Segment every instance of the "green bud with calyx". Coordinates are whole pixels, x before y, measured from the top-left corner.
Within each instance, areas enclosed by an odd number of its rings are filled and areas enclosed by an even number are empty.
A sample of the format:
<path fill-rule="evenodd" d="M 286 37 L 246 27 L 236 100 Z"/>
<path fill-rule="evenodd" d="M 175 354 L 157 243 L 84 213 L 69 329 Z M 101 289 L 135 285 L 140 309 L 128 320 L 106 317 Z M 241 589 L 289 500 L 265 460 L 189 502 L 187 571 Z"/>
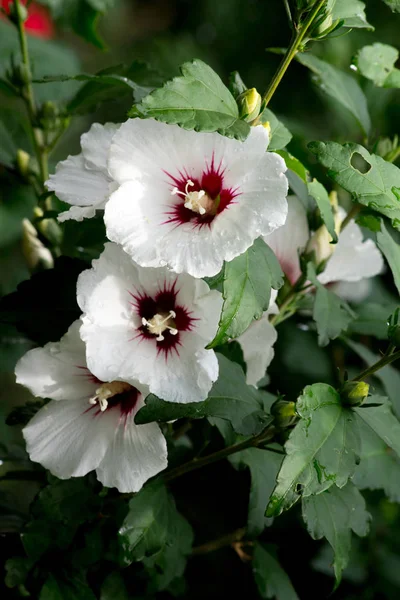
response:
<path fill-rule="evenodd" d="M 331 256 L 335 248 L 332 238 L 326 226 L 323 224 L 314 232 L 309 241 L 306 248 L 306 254 L 313 254 L 315 258 L 313 262 L 314 262 L 316 266 L 326 262 Z M 339 234 L 343 219 L 338 210 L 337 192 L 333 191 L 329 194 L 329 198 L 334 215 L 334 221 L 336 234 Z"/>
<path fill-rule="evenodd" d="M 31 171 L 30 167 L 31 157 L 28 153 L 21 149 L 18 149 L 16 156 L 16 164 L 19 174 L 26 180 Z"/>
<path fill-rule="evenodd" d="M 400 308 L 396 308 L 393 314 L 389 316 L 388 323 L 388 337 L 391 342 L 397 346 L 400 346 L 400 329 L 399 318 Z"/>
<path fill-rule="evenodd" d="M 280 428 L 284 428 L 292 426 L 296 421 L 298 417 L 296 411 L 296 407 L 295 403 L 291 401 L 287 401 L 281 398 L 278 398 L 271 407 L 271 414 L 274 418 L 274 424 Z"/>
<path fill-rule="evenodd" d="M 247 90 L 238 96 L 237 102 L 239 109 L 239 117 L 249 123 L 257 118 L 259 114 L 261 106 L 262 100 L 261 95 L 257 92 L 256 88 L 252 88 Z"/>
<path fill-rule="evenodd" d="M 36 227 L 40 234 L 46 238 L 52 246 L 58 246 L 61 244 L 63 235 L 60 227 L 56 220 L 52 218 L 43 218 L 44 214 L 40 207 L 36 207 L 34 210 L 34 214 L 36 221 Z"/>
<path fill-rule="evenodd" d="M 344 405 L 353 406 L 360 406 L 364 401 L 367 397 L 369 393 L 369 386 L 366 382 L 348 381 L 341 387 L 340 394 L 341 398 Z"/>

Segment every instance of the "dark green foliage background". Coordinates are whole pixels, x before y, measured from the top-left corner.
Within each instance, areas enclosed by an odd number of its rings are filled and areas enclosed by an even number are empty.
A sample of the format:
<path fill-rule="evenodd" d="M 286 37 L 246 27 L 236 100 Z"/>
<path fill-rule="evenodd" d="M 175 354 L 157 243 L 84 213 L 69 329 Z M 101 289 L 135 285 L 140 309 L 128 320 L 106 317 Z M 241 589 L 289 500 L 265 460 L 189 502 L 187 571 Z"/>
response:
<path fill-rule="evenodd" d="M 31 41 L 35 76 L 96 72 L 123 62 L 120 74 L 131 74 L 140 87 L 143 65 L 131 61 L 147 61 L 152 69 L 150 80 L 155 86 L 178 73 L 178 65 L 195 57 L 205 60 L 227 82 L 229 73 L 237 69 L 248 86 L 263 91 L 281 59 L 265 47 L 286 46 L 290 36 L 282 0 L 119 0 L 100 22 L 99 31 L 109 51 L 102 51 L 63 27 L 58 32 L 60 46 L 55 53 L 51 42 Z M 76 277 L 87 261 L 101 252 L 102 230 L 89 223 L 67 223 L 61 276 L 45 273 L 47 294 L 10 296 L 3 308 L 11 317 L 0 324 L 0 457 L 12 455 L 12 469 L 21 472 L 21 481 L 6 479 L 7 468 L 0 466 L 0 530 L 7 534 L 0 536 L 0 561 L 25 554 L 18 532 L 28 516 L 30 503 L 46 479 L 43 470 L 28 468 L 19 430 L 4 423 L 11 410 L 30 399 L 28 392 L 14 383 L 13 369 L 17 359 L 35 343 L 58 339 L 77 315 L 74 302 L 68 303 L 61 287 Z M 41 600 L 91 600 L 93 596 L 82 591 L 80 569 L 95 563 L 88 580 L 95 594 L 103 600 L 125 600 L 117 575 L 100 589 L 107 574 L 119 567 L 115 534 L 124 517 L 116 502 L 118 495 L 112 490 L 101 502 L 109 520 L 99 533 L 95 517 L 101 509 L 90 504 L 91 493 L 100 486 L 88 477 L 89 514 L 46 514 L 46 500 L 37 509 L 37 519 L 51 520 L 51 537 L 58 548 L 44 557 L 43 568 L 59 574 L 68 562 L 76 572 L 76 581 L 57 591 L 51 579 Z M 306 148 L 311 140 L 364 143 L 356 121 L 313 85 L 307 68 L 294 61 L 269 106 L 294 135 L 288 147 L 323 182 L 327 182 L 325 171 Z M 400 594 L 400 508 L 378 492 L 364 493 L 373 519 L 370 536 L 354 540 L 351 560 L 338 590 L 331 596 L 336 600 L 397 600 Z M 236 470 L 230 462 L 223 461 L 182 477 L 170 486 L 179 511 L 193 525 L 196 547 L 246 525 L 250 478 L 248 469 Z M 318 346 L 316 333 L 296 327 L 297 316 L 281 325 L 274 360 L 270 369 L 270 390 L 294 400 L 305 386 L 318 381 L 338 385 L 334 364 L 360 370 L 364 364 L 338 340 L 325 349 Z M 263 542 L 275 545 L 281 565 L 286 570 L 301 600 L 310 598 L 327 599 L 333 588 L 330 551 L 325 541 L 313 542 L 302 523 L 299 505 L 278 518 L 260 537 Z M 229 546 L 208 554 L 189 557 L 186 573 L 186 588 L 179 590 L 183 599 L 224 598 L 259 599 L 250 564 L 243 563 Z M 29 277 L 20 249 L 20 232 L 18 225 L 22 216 L 30 216 L 33 201 L 22 182 L 13 190 L 17 201 L 11 206 L 8 191 L 12 183 L 0 168 L 2 187 L 0 205 L 0 294 L 14 293 L 17 285 Z M 399 42 L 400 15 L 394 16 L 382 1 L 366 0 L 367 17 L 376 32 L 361 30 L 314 45 L 314 52 L 327 61 L 347 71 L 358 48 L 376 41 L 397 46 Z M 107 101 L 98 106 L 89 102 L 69 105 L 78 114 L 51 159 L 55 161 L 78 151 L 80 134 L 87 130 L 91 122 L 123 121 L 132 103 L 131 91 L 117 85 L 113 93 L 105 92 Z M 400 90 L 379 89 L 365 79 L 360 82 L 367 97 L 375 135 L 386 136 L 400 131 Z M 7 127 L 13 131 L 13 143 L 3 136 L 4 149 L 11 143 L 29 150 L 22 134 L 24 125 L 13 98 L 0 90 L 0 133 Z M 147 594 L 143 566 L 136 564 L 122 572 L 130 598 L 166 600 L 173 598 L 172 593 Z M 369 300 L 389 315 L 396 305 L 396 291 L 389 273 L 375 283 Z M 195 422 L 190 433 L 195 451 L 208 442 L 207 453 L 222 448 L 221 436 L 205 419 Z M 68 100 L 80 85 L 72 81 L 35 85 L 39 99 Z M 9 52 L 16 49 L 16 34 L 0 21 L 1 73 L 6 67 Z M 377 354 L 382 347 L 380 340 L 354 328 L 355 337 Z M 19 598 L 17 589 L 6 588 L 0 576 L 1 598 Z M 186 449 L 180 447 L 170 459 L 172 466 L 184 461 Z M 66 534 L 78 531 L 67 561 L 64 554 L 69 545 Z M 79 531 L 81 517 L 93 518 L 88 532 Z M 37 538 L 33 537 L 33 548 L 43 541 L 43 530 L 39 522 Z M 47 306 L 57 307 L 51 318 L 46 317 Z M 36 315 L 24 328 L 27 311 Z M 381 390 L 382 382 L 375 380 L 375 393 Z M 24 565 L 14 564 L 17 575 Z M 150 85 L 147 72 L 143 85 Z M 81 500 L 83 491 L 76 482 Z M 22 334 L 12 323 L 18 322 Z"/>

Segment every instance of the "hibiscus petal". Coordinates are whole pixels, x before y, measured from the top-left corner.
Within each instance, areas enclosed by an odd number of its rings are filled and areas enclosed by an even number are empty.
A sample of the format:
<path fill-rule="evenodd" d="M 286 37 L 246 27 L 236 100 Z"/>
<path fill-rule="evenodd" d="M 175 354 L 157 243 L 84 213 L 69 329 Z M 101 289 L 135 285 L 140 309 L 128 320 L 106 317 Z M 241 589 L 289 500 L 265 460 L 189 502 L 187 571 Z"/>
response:
<path fill-rule="evenodd" d="M 119 125 L 112 123 L 107 123 L 103 125 L 94 122 L 87 133 L 83 134 L 81 138 L 81 143 L 82 151 L 85 161 L 85 166 L 90 169 L 95 169 L 102 172 L 108 177 L 108 172 L 107 165 L 109 152 L 112 139 L 115 133 L 118 129 Z"/>

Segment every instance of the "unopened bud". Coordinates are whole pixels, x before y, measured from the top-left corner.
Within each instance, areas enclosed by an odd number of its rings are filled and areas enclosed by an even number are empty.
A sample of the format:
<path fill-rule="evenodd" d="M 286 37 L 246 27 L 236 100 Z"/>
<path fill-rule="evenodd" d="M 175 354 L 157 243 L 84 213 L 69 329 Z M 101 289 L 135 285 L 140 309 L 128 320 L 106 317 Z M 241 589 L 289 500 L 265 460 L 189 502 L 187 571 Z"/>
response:
<path fill-rule="evenodd" d="M 20 174 L 23 178 L 27 178 L 27 177 L 29 173 L 29 166 L 31 157 L 28 153 L 21 149 L 20 148 L 17 152 L 16 157 L 16 163 L 18 170 Z"/>
<path fill-rule="evenodd" d="M 316 266 L 326 262 L 331 256 L 336 246 L 330 242 L 332 242 L 332 238 L 325 225 L 323 225 L 316 230 L 309 241 L 306 248 L 306 254 L 313 254 Z M 336 192 L 332 192 L 329 196 L 330 202 L 333 209 L 334 215 L 335 230 L 338 236 L 341 225 L 343 219 L 338 210 L 338 201 Z"/>
<path fill-rule="evenodd" d="M 258 117 L 260 111 L 262 98 L 255 88 L 252 88 L 247 90 L 238 96 L 237 101 L 239 109 L 239 116 L 247 122 L 251 122 Z"/>
<path fill-rule="evenodd" d="M 294 402 L 285 400 L 278 398 L 271 407 L 271 414 L 274 418 L 274 424 L 281 428 L 285 428 L 290 426 L 294 424 L 297 419 L 297 415 Z"/>
<path fill-rule="evenodd" d="M 369 386 L 366 382 L 348 381 L 343 386 L 340 392 L 341 397 L 343 405 L 354 406 L 360 406 L 368 395 L 369 391 Z"/>
<path fill-rule="evenodd" d="M 37 228 L 40 233 L 54 246 L 59 246 L 62 241 L 62 231 L 59 225 L 54 219 L 50 218 L 42 218 L 44 213 L 38 206 L 34 210 L 34 214 L 36 219 L 40 219 L 37 223 Z"/>
<path fill-rule="evenodd" d="M 51 268 L 55 265 L 50 251 L 43 244 L 38 237 L 38 234 L 35 228 L 28 219 L 23 219 L 22 224 L 23 231 L 22 242 L 22 251 L 29 269 L 33 270 L 39 267 L 47 269 Z"/>

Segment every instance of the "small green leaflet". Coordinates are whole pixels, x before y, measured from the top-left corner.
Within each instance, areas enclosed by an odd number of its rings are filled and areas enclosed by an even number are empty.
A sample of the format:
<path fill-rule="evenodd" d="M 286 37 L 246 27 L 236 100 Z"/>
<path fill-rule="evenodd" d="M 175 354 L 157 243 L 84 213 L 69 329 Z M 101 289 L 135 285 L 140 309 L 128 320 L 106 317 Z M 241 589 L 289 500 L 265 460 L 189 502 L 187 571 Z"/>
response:
<path fill-rule="evenodd" d="M 396 287 L 400 295 L 400 247 L 394 240 L 386 228 L 382 219 L 381 226 L 381 231 L 377 233 L 376 240 L 377 238 L 377 244 L 379 248 L 384 255 L 390 267 Z"/>
<path fill-rule="evenodd" d="M 358 0 L 336 0 L 332 8 L 332 21 L 340 20 L 344 20 L 344 27 L 359 28 L 367 28 L 373 31 L 374 27 L 369 24 L 366 19 L 365 8 L 365 3 Z"/>
<path fill-rule="evenodd" d="M 267 523 L 265 516 L 265 507 L 274 488 L 277 476 L 282 462 L 283 456 L 280 455 L 267 449 L 249 448 L 231 456 L 229 460 L 236 467 L 249 467 L 251 475 L 251 485 L 248 512 L 247 535 L 251 537 L 256 537 L 261 534 Z"/>
<path fill-rule="evenodd" d="M 315 200 L 320 211 L 321 217 L 332 238 L 332 243 L 337 243 L 338 239 L 335 229 L 335 222 L 331 204 L 329 198 L 329 196 L 324 186 L 315 179 L 313 181 L 308 183 L 308 192 Z"/>
<path fill-rule="evenodd" d="M 360 463 L 356 468 L 352 481 L 360 489 L 383 489 L 390 501 L 400 503 L 400 459 L 374 431 L 364 422 L 359 419 L 359 426 L 361 441 L 361 446 Z"/>
<path fill-rule="evenodd" d="M 148 396 L 145 401 L 146 405 L 137 413 L 134 421 L 138 424 L 145 424 L 153 421 L 166 422 L 184 417 L 193 419 L 207 417 L 221 418 L 230 422 L 237 433 L 245 435 L 254 435 L 266 426 L 269 417 L 263 410 L 262 393 L 252 386 L 247 385 L 244 373 L 240 366 L 230 361 L 225 356 L 218 354 L 219 366 L 219 377 L 212 387 L 207 400 L 201 402 L 182 404 L 167 402 L 160 399 L 153 395 Z"/>
<path fill-rule="evenodd" d="M 129 114 L 130 117 L 151 117 L 167 123 L 175 123 L 186 129 L 207 132 L 217 131 L 223 135 L 243 140 L 247 138 L 251 127 L 245 122 L 240 120 L 237 103 L 227 87 L 223 83 L 219 76 L 208 65 L 197 59 L 191 62 L 184 63 L 181 68 L 182 75 L 171 80 L 164 84 L 162 88 L 156 90 L 144 98 L 141 103 L 133 106 Z"/>
<path fill-rule="evenodd" d="M 358 51 L 355 59 L 355 63 L 360 73 L 365 77 L 371 80 L 379 87 L 396 88 L 400 87 L 400 69 L 395 68 L 395 63 L 398 61 L 399 53 L 397 49 L 387 44 L 376 43 L 365 47 Z"/>
<path fill-rule="evenodd" d="M 400 382 L 400 374 L 398 370 L 391 365 L 387 365 L 375 373 L 374 372 L 374 377 L 378 378 L 382 383 L 386 392 L 392 403 L 395 413 L 400 417 L 400 400 L 399 396 Z M 372 352 L 369 348 L 352 340 L 346 339 L 345 343 L 369 366 L 378 361 L 381 357 Z"/>
<path fill-rule="evenodd" d="M 265 108 L 261 116 L 261 122 L 264 124 L 268 122 L 270 126 L 270 139 L 268 149 L 270 151 L 274 151 L 279 150 L 285 148 L 287 144 L 291 141 L 292 135 L 288 129 L 280 122 L 273 112 L 269 109 Z"/>
<path fill-rule="evenodd" d="M 313 318 L 317 326 L 319 346 L 326 346 L 331 339 L 336 339 L 348 326 L 354 317 L 354 314 L 345 302 L 319 282 L 317 278 L 314 265 L 310 262 L 307 266 L 307 277 L 316 287 L 316 291 L 313 312 Z"/>
<path fill-rule="evenodd" d="M 328 170 L 328 176 L 353 195 L 354 199 L 366 206 L 392 219 L 395 227 L 400 228 L 400 210 L 399 206 L 400 192 L 400 169 L 393 164 L 376 155 L 370 153 L 363 147 L 357 144 L 349 143 L 342 145 L 335 142 L 311 142 L 308 147 Z M 362 172 L 351 164 L 358 154 L 366 163 L 366 172 Z"/>
<path fill-rule="evenodd" d="M 347 565 L 349 560 L 351 547 L 351 531 L 360 536 L 368 535 L 370 516 L 366 509 L 365 500 L 356 487 L 350 482 L 341 489 L 334 485 L 321 494 L 303 498 L 302 505 L 303 518 L 312 537 L 317 540 L 325 537 L 334 550 L 335 556 L 333 565 L 336 579 L 336 588 L 340 582 L 343 570 Z"/>
<path fill-rule="evenodd" d="M 213 348 L 239 336 L 247 329 L 253 320 L 261 318 L 263 311 L 267 310 L 270 302 L 271 288 L 278 289 L 283 285 L 283 273 L 277 259 L 272 251 L 260 237 L 248 250 L 231 261 L 225 264 L 224 269 L 223 295 L 224 301 L 217 333 L 213 341 L 209 344 L 208 348 Z"/>
<path fill-rule="evenodd" d="M 352 411 L 342 406 L 338 392 L 328 384 L 318 383 L 306 387 L 297 402 L 296 409 L 301 419 L 291 433 L 285 446 L 286 454 L 278 477 L 276 486 L 267 508 L 267 516 L 275 516 L 288 509 L 300 498 L 320 493 L 334 485 L 342 488 L 354 472 L 360 450 L 360 442 L 357 424 Z"/>
<path fill-rule="evenodd" d="M 173 549 L 180 554 L 179 560 L 186 557 L 191 551 L 193 539 L 193 533 L 190 526 L 177 510 L 172 496 L 164 485 L 159 481 L 153 481 L 141 489 L 129 502 L 129 511 L 119 531 L 119 540 L 123 555 L 124 564 L 128 565 L 135 561 L 152 560 L 157 563 L 161 559 L 163 554 L 168 553 Z"/>
<path fill-rule="evenodd" d="M 257 542 L 256 541 L 252 560 L 254 578 L 261 598 L 265 599 L 288 600 L 299 600 L 288 576 L 280 565 L 275 555 L 275 547 Z"/>
<path fill-rule="evenodd" d="M 386 445 L 393 449 L 399 458 L 400 456 L 400 423 L 393 413 L 391 403 L 387 398 L 378 396 L 370 396 L 367 403 L 361 407 L 354 409 L 357 417 L 361 419 L 384 441 Z M 368 406 L 368 404 L 378 404 L 378 406 Z"/>
<path fill-rule="evenodd" d="M 368 135 L 371 125 L 366 98 L 361 88 L 353 76 L 331 65 L 311 54 L 300 53 L 295 57 L 299 62 L 310 69 L 314 74 L 313 80 L 322 90 L 341 104 L 351 112 L 356 119 L 364 133 Z"/>

